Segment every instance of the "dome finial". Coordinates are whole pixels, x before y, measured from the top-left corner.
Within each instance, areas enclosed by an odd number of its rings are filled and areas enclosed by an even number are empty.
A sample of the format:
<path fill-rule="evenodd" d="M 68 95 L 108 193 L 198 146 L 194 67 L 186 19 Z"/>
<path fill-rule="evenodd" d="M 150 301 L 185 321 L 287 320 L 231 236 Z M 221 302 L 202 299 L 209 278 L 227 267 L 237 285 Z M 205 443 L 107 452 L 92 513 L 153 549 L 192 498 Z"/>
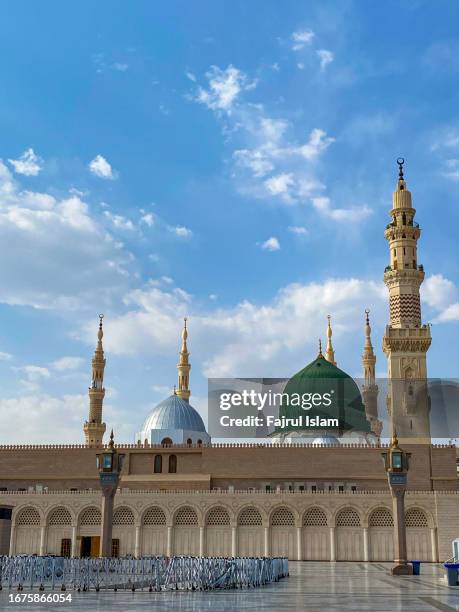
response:
<path fill-rule="evenodd" d="M 173 390 L 173 395 L 177 395 L 176 385 L 174 383 Z"/>
<path fill-rule="evenodd" d="M 336 366 L 335 356 L 334 351 L 332 344 L 332 336 L 331 319 L 331 315 L 327 315 L 328 322 L 327 329 L 327 341 L 325 357 L 326 360 Z"/>

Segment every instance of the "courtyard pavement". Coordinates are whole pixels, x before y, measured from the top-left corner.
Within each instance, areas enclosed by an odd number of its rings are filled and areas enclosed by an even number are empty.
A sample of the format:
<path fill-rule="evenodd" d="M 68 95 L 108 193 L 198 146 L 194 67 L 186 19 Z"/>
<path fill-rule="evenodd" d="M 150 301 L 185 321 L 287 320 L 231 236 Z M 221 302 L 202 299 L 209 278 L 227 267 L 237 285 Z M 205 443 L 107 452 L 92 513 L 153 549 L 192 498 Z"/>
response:
<path fill-rule="evenodd" d="M 236 610 L 305 610 L 312 612 L 358 612 L 362 611 L 381 612 L 436 612 L 459 612 L 459 587 L 450 588 L 441 580 L 445 572 L 441 565 L 421 564 L 421 576 L 403 577 L 392 577 L 389 572 L 390 564 L 382 563 L 368 563 L 290 562 L 290 577 L 268 586 L 255 589 L 202 592 L 166 592 L 162 593 L 128 592 L 72 593 L 72 601 L 63 604 L 9 603 L 9 590 L 0 592 L 0 610 L 9 610 L 15 608 L 24 612 L 42 609 L 57 611 L 71 611 L 100 612 L 108 610 L 117 612 L 144 611 L 210 611 L 214 612 Z"/>

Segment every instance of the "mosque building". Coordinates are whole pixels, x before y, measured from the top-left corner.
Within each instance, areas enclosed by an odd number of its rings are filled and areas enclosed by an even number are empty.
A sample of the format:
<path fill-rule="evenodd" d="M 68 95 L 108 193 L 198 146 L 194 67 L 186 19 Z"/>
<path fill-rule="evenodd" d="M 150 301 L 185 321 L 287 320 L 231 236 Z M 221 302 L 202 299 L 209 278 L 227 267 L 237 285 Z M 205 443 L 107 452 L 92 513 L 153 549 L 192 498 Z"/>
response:
<path fill-rule="evenodd" d="M 188 348 L 188 327 L 185 319 L 178 365 L 178 386 L 171 395 L 159 403 L 146 418 L 133 444 L 116 443 L 117 448 L 125 457 L 114 509 L 113 552 L 120 555 L 188 554 L 237 556 L 286 555 L 292 560 L 355 561 L 393 561 L 393 524 L 392 501 L 381 455 L 382 422 L 378 414 L 378 389 L 368 310 L 364 318 L 363 381 L 360 386 L 338 366 L 332 342 L 332 325 L 328 318 L 326 350 L 289 379 L 283 393 L 320 393 L 336 384 L 341 426 L 309 432 L 291 426 L 287 431 L 273 430 L 269 439 L 255 443 L 212 443 L 201 417 L 190 402 L 190 364 Z M 385 236 L 390 248 L 390 262 L 383 275 L 389 291 L 390 319 L 383 336 L 383 349 L 388 362 L 387 412 L 399 436 L 401 446 L 412 453 L 405 504 L 408 558 L 429 561 L 446 560 L 459 528 L 459 497 L 455 445 L 431 443 L 426 357 L 431 341 L 430 327 L 422 323 L 419 290 L 425 274 L 416 257 L 420 231 L 401 165 Z M 98 555 L 101 517 L 101 495 L 95 457 L 104 443 L 103 401 L 106 360 L 103 347 L 103 326 L 101 317 L 92 367 L 88 420 L 83 425 L 85 444 L 63 445 L 10 445 L 0 446 L 0 554 L 51 554 L 71 556 Z M 299 410 L 289 405 L 280 416 L 293 419 Z"/>

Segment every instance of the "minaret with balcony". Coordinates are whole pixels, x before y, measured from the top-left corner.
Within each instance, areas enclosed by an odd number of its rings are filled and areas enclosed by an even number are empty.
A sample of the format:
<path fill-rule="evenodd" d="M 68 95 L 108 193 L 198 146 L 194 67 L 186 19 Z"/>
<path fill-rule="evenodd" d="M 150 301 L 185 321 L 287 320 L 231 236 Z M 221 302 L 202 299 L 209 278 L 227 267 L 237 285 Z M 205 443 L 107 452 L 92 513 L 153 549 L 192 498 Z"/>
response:
<path fill-rule="evenodd" d="M 389 291 L 390 321 L 386 328 L 383 340 L 383 348 L 388 360 L 388 373 L 389 385 L 387 401 L 388 412 L 401 440 L 408 442 L 430 442 L 430 427 L 429 420 L 430 404 L 427 389 L 427 374 L 426 355 L 431 342 L 430 326 L 421 322 L 420 287 L 424 279 L 423 266 L 418 264 L 417 253 L 417 244 L 421 231 L 414 219 L 416 212 L 412 205 L 412 196 L 406 185 L 403 169 L 404 159 L 398 159 L 399 173 L 391 211 L 391 221 L 384 232 L 390 248 L 390 265 L 385 268 L 384 281 Z"/>

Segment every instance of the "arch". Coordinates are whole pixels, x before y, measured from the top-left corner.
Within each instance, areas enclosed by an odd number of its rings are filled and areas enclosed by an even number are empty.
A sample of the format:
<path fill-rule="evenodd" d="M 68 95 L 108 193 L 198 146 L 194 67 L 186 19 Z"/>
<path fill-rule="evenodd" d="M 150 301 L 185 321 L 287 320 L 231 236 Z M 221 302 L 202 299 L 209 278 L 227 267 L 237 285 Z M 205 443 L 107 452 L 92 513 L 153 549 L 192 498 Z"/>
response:
<path fill-rule="evenodd" d="M 230 526 L 231 522 L 230 519 L 230 515 L 228 511 L 225 507 L 221 506 L 214 506 L 208 510 L 205 518 L 205 522 L 206 526 Z"/>
<path fill-rule="evenodd" d="M 150 506 L 146 508 L 141 517 L 142 531 L 142 555 L 167 555 L 167 532 L 166 527 L 167 522 L 166 513 L 160 506 Z"/>
<path fill-rule="evenodd" d="M 368 525 L 370 528 L 375 527 L 384 527 L 393 528 L 394 525 L 393 518 L 391 511 L 386 507 L 380 507 L 382 506 L 372 509 L 368 518 Z"/>
<path fill-rule="evenodd" d="M 240 511 L 237 518 L 237 524 L 240 526 L 262 526 L 263 522 L 261 513 L 256 507 L 252 506 L 247 506 Z"/>
<path fill-rule="evenodd" d="M 72 524 L 72 516 L 69 510 L 63 506 L 59 506 L 52 509 L 48 512 L 47 519 L 47 525 L 52 526 L 68 526 Z"/>
<path fill-rule="evenodd" d="M 185 505 L 178 508 L 175 513 L 173 518 L 174 530 L 174 540 L 173 553 L 177 555 L 199 555 L 200 542 L 198 514 L 196 510 L 191 505 Z"/>
<path fill-rule="evenodd" d="M 328 525 L 328 520 L 326 512 L 321 508 L 317 506 L 314 506 L 307 509 L 304 513 L 302 519 L 302 527 L 324 527 Z"/>
<path fill-rule="evenodd" d="M 79 515 L 78 520 L 79 525 L 84 526 L 96 526 L 100 525 L 101 521 L 101 513 L 100 509 L 94 506 L 88 506 L 81 511 Z"/>
<path fill-rule="evenodd" d="M 338 510 L 335 517 L 336 533 L 336 559 L 339 561 L 362 561 L 364 556 L 363 545 L 363 530 L 361 527 L 362 523 L 359 511 L 352 506 L 345 506 Z"/>
<path fill-rule="evenodd" d="M 390 509 L 384 506 L 377 506 L 370 510 L 368 516 L 368 528 L 369 560 L 374 561 L 392 561 L 394 557 L 393 532 L 394 523 L 392 513 Z"/>
<path fill-rule="evenodd" d="M 416 507 L 411 507 L 406 510 L 405 515 L 405 524 L 406 528 L 423 528 L 428 527 L 428 519 L 426 514 L 424 510 L 420 508 Z"/>
<path fill-rule="evenodd" d="M 259 509 L 252 505 L 248 505 L 241 509 L 237 517 L 237 554 L 240 556 L 262 556 L 265 554 L 264 543 L 264 534 L 262 513 Z"/>
<path fill-rule="evenodd" d="M 176 473 L 177 471 L 177 456 L 174 454 L 173 454 L 169 456 L 168 469 L 169 473 Z"/>
<path fill-rule="evenodd" d="M 292 510 L 285 506 L 279 506 L 271 512 L 270 521 L 270 525 L 275 527 L 282 526 L 295 526 L 295 518 L 294 514 Z"/>
<path fill-rule="evenodd" d="M 406 509 L 405 516 L 406 535 L 407 545 L 407 555 L 408 559 L 414 559 L 424 561 L 431 561 L 433 557 L 432 545 L 429 527 L 434 524 L 429 516 L 428 512 L 424 509 L 416 506 L 411 506 Z"/>
<path fill-rule="evenodd" d="M 154 473 L 162 473 L 162 455 L 158 454 L 154 456 Z"/>
<path fill-rule="evenodd" d="M 188 446 L 191 446 L 192 444 L 192 439 L 190 438 L 188 438 L 186 442 Z"/>
<path fill-rule="evenodd" d="M 32 527 L 33 526 L 40 526 L 41 520 L 40 511 L 39 513 L 38 509 L 32 506 L 27 506 L 18 511 L 15 518 L 15 525 L 22 526 Z"/>
<path fill-rule="evenodd" d="M 178 508 L 174 515 L 174 526 L 198 526 L 198 516 L 196 510 L 192 507 L 187 505 L 182 507 Z"/>
<path fill-rule="evenodd" d="M 205 543 L 205 554 L 209 556 L 232 556 L 232 535 L 230 513 L 227 508 L 221 505 L 217 505 L 210 508 L 207 512 L 205 518 L 205 523 L 206 527 L 205 534 L 206 538 Z"/>
<path fill-rule="evenodd" d="M 168 437 L 166 437 L 162 439 L 161 444 L 163 446 L 171 446 L 173 443 L 172 439 Z"/>
<path fill-rule="evenodd" d="M 167 522 L 166 519 L 166 515 L 164 511 L 161 507 L 157 506 L 149 506 L 144 512 L 142 516 L 142 525 L 149 526 L 165 526 Z"/>
<path fill-rule="evenodd" d="M 357 509 L 350 506 L 346 506 L 339 509 L 335 516 L 335 523 L 336 527 L 361 527 L 361 521 L 360 514 Z"/>
<path fill-rule="evenodd" d="M 130 508 L 125 506 L 121 506 L 114 510 L 113 519 L 113 525 L 119 526 L 124 525 L 134 525 L 134 513 Z"/>

